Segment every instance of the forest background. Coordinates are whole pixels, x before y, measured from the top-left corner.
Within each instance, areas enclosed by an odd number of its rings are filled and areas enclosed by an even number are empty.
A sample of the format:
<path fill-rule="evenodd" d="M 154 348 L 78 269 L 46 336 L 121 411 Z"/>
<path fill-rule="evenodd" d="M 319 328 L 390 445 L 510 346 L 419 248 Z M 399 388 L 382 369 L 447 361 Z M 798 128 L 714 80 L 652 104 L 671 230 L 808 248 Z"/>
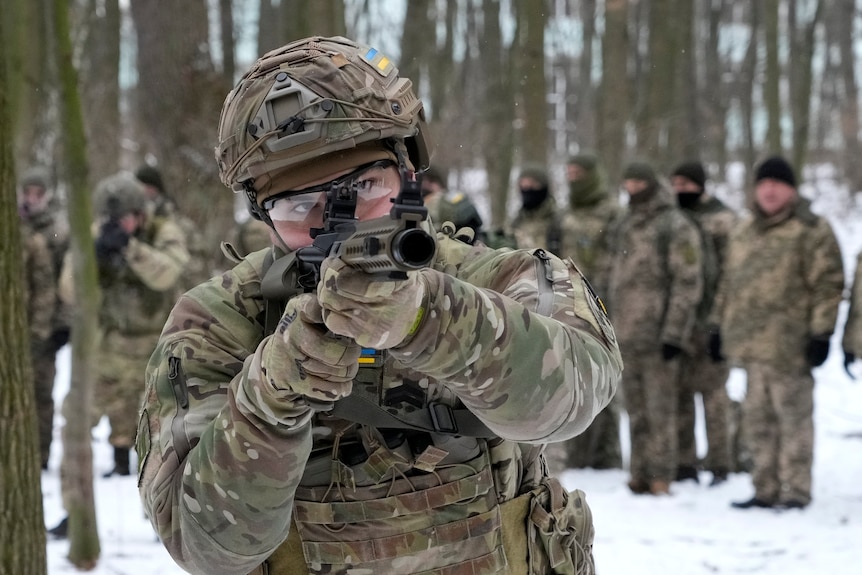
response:
<path fill-rule="evenodd" d="M 728 184 L 730 172 L 740 166 L 746 172 L 766 154 L 784 153 L 802 174 L 830 180 L 822 189 L 850 207 L 861 187 L 858 44 L 861 0 L 307 0 L 3 0 L 0 9 L 0 294 L 0 517 L 0 572 L 44 572 L 44 530 L 36 460 L 35 422 L 26 337 L 15 200 L 16 174 L 37 163 L 51 168 L 60 199 L 69 209 L 79 308 L 73 328 L 72 393 L 77 413 L 87 413 L 90 392 L 87 388 L 98 295 L 90 231 L 90 193 L 106 175 L 147 162 L 159 167 L 181 211 L 197 223 L 216 263 L 219 242 L 235 224 L 237 199 L 220 184 L 213 152 L 221 103 L 242 72 L 261 54 L 290 40 L 312 35 L 344 35 L 377 48 L 393 59 L 424 101 L 434 147 L 432 163 L 449 169 L 451 183 L 473 193 L 491 227 L 501 227 L 516 207 L 511 176 L 526 163 L 547 165 L 562 197 L 562 166 L 569 153 L 597 151 L 614 187 L 626 162 L 644 158 L 664 174 L 680 161 L 695 158 L 705 161 L 714 184 Z M 70 528 L 70 560 L 80 568 L 92 568 L 99 553 L 93 509 L 89 427 L 83 417 L 75 437 L 64 437 L 64 453 L 83 470 L 77 491 L 83 503 L 69 514 L 86 529 Z M 725 199 L 743 207 L 749 180 L 745 175 Z"/>

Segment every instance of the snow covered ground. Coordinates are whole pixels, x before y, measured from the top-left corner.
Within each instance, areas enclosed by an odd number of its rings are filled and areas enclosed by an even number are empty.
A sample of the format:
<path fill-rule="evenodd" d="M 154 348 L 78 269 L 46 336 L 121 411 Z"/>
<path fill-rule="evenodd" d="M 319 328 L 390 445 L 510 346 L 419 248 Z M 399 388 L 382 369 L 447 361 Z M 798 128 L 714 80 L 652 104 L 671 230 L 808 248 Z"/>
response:
<path fill-rule="evenodd" d="M 633 496 L 625 486 L 627 475 L 624 471 L 567 470 L 562 478 L 567 487 L 584 489 L 593 512 L 596 531 L 595 553 L 598 575 L 712 575 L 717 574 L 808 575 L 816 573 L 835 575 L 857 575 L 862 573 L 862 365 L 856 365 L 858 381 L 852 382 L 843 371 L 840 338 L 847 304 L 843 305 L 829 360 L 815 371 L 815 449 L 813 502 L 807 509 L 781 512 L 770 510 L 733 510 L 728 503 L 749 498 L 753 492 L 748 474 L 733 474 L 728 482 L 715 488 L 706 487 L 709 474 L 705 472 L 701 485 L 673 484 L 671 497 Z M 92 575 L 182 574 L 159 543 L 143 513 L 133 477 L 102 479 L 101 474 L 112 467 L 112 452 L 107 442 L 108 428 L 105 420 L 93 431 L 98 523 L 103 555 Z M 852 272 L 856 254 L 862 247 L 862 217 L 859 210 L 847 207 L 833 211 L 819 191 L 813 188 L 816 212 L 842 214 L 832 219 L 843 250 L 848 275 Z M 58 436 L 62 420 L 58 414 L 50 470 L 42 473 L 45 525 L 54 526 L 64 515 L 61 504 L 58 471 L 62 447 Z M 48 541 L 49 574 L 78 573 L 67 561 L 68 541 Z M 59 405 L 68 390 L 68 347 L 59 356 L 55 396 Z M 744 373 L 735 369 L 727 385 L 733 395 L 744 389 Z"/>

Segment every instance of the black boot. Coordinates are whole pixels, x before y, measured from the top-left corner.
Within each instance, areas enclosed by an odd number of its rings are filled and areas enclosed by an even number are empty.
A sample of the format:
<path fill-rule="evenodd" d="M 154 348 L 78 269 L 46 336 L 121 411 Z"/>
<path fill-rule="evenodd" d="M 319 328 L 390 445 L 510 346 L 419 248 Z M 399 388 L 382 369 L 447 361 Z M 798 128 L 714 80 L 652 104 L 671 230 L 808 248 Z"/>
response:
<path fill-rule="evenodd" d="M 699 478 L 697 469 L 693 466 L 689 465 L 680 465 L 677 469 L 675 480 L 679 482 L 680 481 L 692 480 L 696 483 L 699 483 Z"/>
<path fill-rule="evenodd" d="M 114 447 L 114 457 L 115 467 L 110 471 L 103 475 L 103 478 L 108 478 L 114 475 L 123 476 L 129 476 L 130 474 L 129 460 L 130 452 L 129 448 Z"/>
<path fill-rule="evenodd" d="M 57 539 L 63 539 L 67 538 L 68 534 L 68 515 L 62 519 L 60 523 L 54 527 L 48 530 L 48 534 Z"/>

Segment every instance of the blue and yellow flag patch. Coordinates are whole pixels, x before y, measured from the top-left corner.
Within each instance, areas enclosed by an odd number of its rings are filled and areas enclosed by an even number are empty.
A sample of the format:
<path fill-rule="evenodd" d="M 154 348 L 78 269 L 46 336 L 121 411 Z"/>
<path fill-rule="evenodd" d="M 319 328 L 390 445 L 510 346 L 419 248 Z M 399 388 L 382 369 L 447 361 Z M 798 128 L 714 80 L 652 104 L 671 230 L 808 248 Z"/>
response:
<path fill-rule="evenodd" d="M 383 54 L 374 48 L 369 48 L 367 52 L 362 57 L 365 61 L 379 72 L 382 76 L 386 77 L 394 68 L 393 62 Z"/>

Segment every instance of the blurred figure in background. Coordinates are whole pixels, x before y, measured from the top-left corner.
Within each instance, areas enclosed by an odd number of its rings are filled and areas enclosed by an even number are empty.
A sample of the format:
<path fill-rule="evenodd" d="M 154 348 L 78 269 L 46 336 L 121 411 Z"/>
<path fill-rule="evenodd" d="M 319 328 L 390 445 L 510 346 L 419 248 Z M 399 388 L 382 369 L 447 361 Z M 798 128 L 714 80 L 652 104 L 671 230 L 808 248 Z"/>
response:
<path fill-rule="evenodd" d="M 589 280 L 595 291 L 602 299 L 606 296 L 609 253 L 608 236 L 613 221 L 620 216 L 622 209 L 615 193 L 611 194 L 604 171 L 597 156 L 591 153 L 583 153 L 570 157 L 566 167 L 566 174 L 569 186 L 569 209 L 564 213 L 561 223 L 561 257 L 570 257 Z M 558 473 L 567 468 L 584 468 L 607 469 L 622 467 L 619 412 L 621 408 L 622 394 L 618 392 L 609 406 L 599 413 L 586 431 L 562 444 L 551 444 L 546 449 L 546 456 L 553 472 Z"/>
<path fill-rule="evenodd" d="M 704 467 L 712 473 L 711 486 L 725 482 L 732 467 L 729 432 L 730 402 L 726 387 L 729 371 L 729 364 L 720 354 L 710 355 L 708 318 L 712 308 L 725 259 L 728 238 L 737 216 L 717 198 L 705 192 L 706 173 L 702 163 L 695 161 L 680 164 L 672 171 L 671 182 L 678 205 L 697 227 L 701 237 L 704 275 L 703 296 L 699 305 L 691 350 L 682 356 L 677 417 L 679 445 L 679 464 L 676 476 L 677 481 L 699 481 L 695 434 L 695 399 L 698 394 L 702 397 L 705 429 L 708 446 Z"/>
<path fill-rule="evenodd" d="M 703 289 L 700 239 L 694 224 L 675 206 L 668 191 L 661 186 L 654 170 L 648 163 L 636 162 L 625 167 L 623 185 L 629 196 L 629 205 L 611 232 L 610 249 L 612 255 L 608 297 L 608 310 L 615 327 L 625 365 L 622 384 L 624 405 L 629 417 L 631 445 L 629 489 L 636 494 L 669 495 L 669 487 L 676 475 L 678 462 L 677 413 L 677 388 L 681 355 L 691 344 L 691 335 Z"/>
<path fill-rule="evenodd" d="M 847 318 L 844 329 L 842 344 L 842 348 L 844 355 L 844 368 L 850 378 L 855 380 L 855 376 L 851 370 L 851 366 L 858 358 L 862 357 L 862 251 L 857 255 L 855 273 L 850 293 L 850 301 Z"/>
<path fill-rule="evenodd" d="M 813 460 L 813 378 L 810 369 L 822 365 L 827 358 L 844 286 L 843 266 L 839 245 L 828 221 L 810 211 L 810 202 L 799 195 L 794 170 L 782 157 L 770 157 L 756 167 L 753 213 L 734 228 L 729 240 L 725 267 L 711 320 L 715 335 L 713 348 L 747 371 L 747 388 L 743 406 L 743 428 L 746 434 L 745 444 L 751 451 L 753 460 L 752 479 L 755 491 L 751 499 L 732 503 L 734 508 L 804 508 L 811 503 L 811 471 Z"/>
<path fill-rule="evenodd" d="M 68 226 L 65 213 L 54 193 L 48 170 L 43 167 L 34 167 L 25 171 L 19 182 L 18 203 L 22 228 L 30 235 L 39 235 L 41 239 L 28 240 L 25 248 L 42 252 L 36 244 L 44 244 L 48 252 L 51 275 L 46 278 L 40 270 L 38 274 L 40 284 L 50 282 L 51 286 L 31 286 L 35 289 L 49 290 L 53 300 L 44 299 L 47 293 L 29 295 L 31 303 L 37 301 L 39 318 L 44 314 L 49 316 L 48 334 L 44 337 L 38 334 L 32 346 L 34 377 L 39 428 L 41 467 L 47 470 L 53 433 L 54 404 L 53 389 L 56 372 L 55 364 L 57 352 L 70 340 L 70 319 L 69 310 L 57 296 L 59 278 L 63 260 L 68 247 Z M 34 255 L 34 260 L 41 260 L 41 255 Z M 31 321 L 42 322 L 31 315 Z M 41 334 L 41 326 L 36 333 Z"/>
<path fill-rule="evenodd" d="M 482 219 L 473 203 L 467 195 L 461 192 L 450 193 L 447 187 L 448 178 L 445 170 L 431 167 L 421 174 L 421 183 L 423 200 L 429 211 L 429 216 L 438 231 L 444 222 L 449 221 L 455 225 L 456 230 L 467 227 L 472 229 L 474 238 L 483 240 Z"/>
<path fill-rule="evenodd" d="M 550 190 L 547 170 L 542 166 L 530 164 L 521 169 L 517 182 L 522 204 L 520 210 L 510 227 L 518 248 L 525 249 L 541 248 L 558 256 L 562 246 L 562 234 L 556 202 Z"/>

